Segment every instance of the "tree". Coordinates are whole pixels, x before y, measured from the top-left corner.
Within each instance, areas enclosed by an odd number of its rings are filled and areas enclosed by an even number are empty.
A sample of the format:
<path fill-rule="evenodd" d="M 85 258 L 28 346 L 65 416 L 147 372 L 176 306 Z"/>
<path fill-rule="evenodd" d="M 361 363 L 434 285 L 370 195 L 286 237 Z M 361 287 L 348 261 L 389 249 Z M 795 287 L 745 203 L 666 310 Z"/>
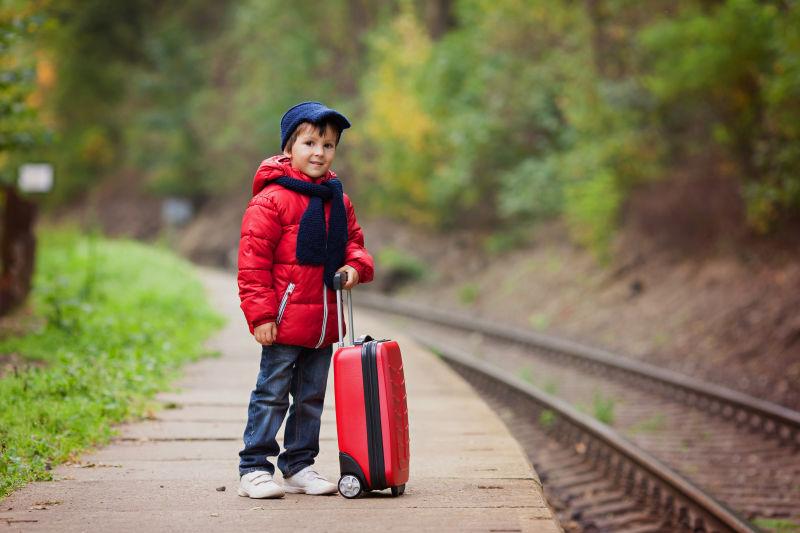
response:
<path fill-rule="evenodd" d="M 3 193 L 2 202 L 3 211 L 0 244 L 0 257 L 2 268 L 0 275 L 0 316 L 8 312 L 24 300 L 30 290 L 35 258 L 35 239 L 33 230 L 36 213 L 35 204 L 18 193 L 15 185 L 16 169 L 22 157 L 38 144 L 42 142 L 44 131 L 38 120 L 35 104 L 35 70 L 25 47 L 24 38 L 38 30 L 42 20 L 33 14 L 5 5 L 0 12 L 0 125 L 0 184 Z"/>

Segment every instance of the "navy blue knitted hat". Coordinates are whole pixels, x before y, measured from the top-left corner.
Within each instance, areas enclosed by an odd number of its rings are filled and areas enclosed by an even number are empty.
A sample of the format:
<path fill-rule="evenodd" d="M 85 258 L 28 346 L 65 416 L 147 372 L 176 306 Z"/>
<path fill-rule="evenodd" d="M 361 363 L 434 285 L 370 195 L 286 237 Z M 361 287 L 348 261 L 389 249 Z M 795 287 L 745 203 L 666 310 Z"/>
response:
<path fill-rule="evenodd" d="M 345 116 L 319 102 L 310 101 L 300 103 L 292 107 L 285 113 L 281 120 L 281 150 L 283 150 L 290 137 L 298 125 L 304 122 L 309 122 L 318 124 L 329 118 L 341 131 L 350 127 L 350 123 Z"/>

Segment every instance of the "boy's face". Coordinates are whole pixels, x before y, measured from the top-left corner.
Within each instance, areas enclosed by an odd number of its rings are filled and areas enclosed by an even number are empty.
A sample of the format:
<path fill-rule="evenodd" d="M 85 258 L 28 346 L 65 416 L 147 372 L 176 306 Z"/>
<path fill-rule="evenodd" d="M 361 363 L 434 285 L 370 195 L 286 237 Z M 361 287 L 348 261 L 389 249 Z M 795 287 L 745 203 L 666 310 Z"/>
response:
<path fill-rule="evenodd" d="M 302 123 L 297 128 L 298 134 L 295 142 L 284 150 L 284 154 L 291 158 L 291 165 L 308 176 L 315 179 L 324 176 L 329 169 L 335 156 L 337 137 L 337 131 L 330 125 L 326 127 L 324 134 L 320 135 L 319 130 L 316 126 L 308 123 Z"/>

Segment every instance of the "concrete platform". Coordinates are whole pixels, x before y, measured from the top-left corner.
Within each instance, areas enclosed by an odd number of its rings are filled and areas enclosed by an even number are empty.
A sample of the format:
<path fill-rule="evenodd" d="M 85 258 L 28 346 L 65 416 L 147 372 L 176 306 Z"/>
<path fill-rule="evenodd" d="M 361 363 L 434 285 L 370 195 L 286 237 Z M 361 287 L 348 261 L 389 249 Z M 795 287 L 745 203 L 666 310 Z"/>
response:
<path fill-rule="evenodd" d="M 470 387 L 437 358 L 391 327 L 377 322 L 366 310 L 356 313 L 356 329 L 399 340 L 403 349 L 409 398 L 412 462 L 410 479 L 404 496 L 393 499 L 388 492 L 371 494 L 353 501 L 337 496 L 288 495 L 280 500 L 252 500 L 236 496 L 238 458 L 248 399 L 258 371 L 260 348 L 247 332 L 237 303 L 235 279 L 227 274 L 204 270 L 200 273 L 215 307 L 230 317 L 228 325 L 208 343 L 222 355 L 190 366 L 175 390 L 159 396 L 167 407 L 156 414 L 155 419 L 120 426 L 118 438 L 109 446 L 84 456 L 80 464 L 59 466 L 54 473 L 55 481 L 30 484 L 0 503 L 0 530 L 77 532 L 82 531 L 149 532 L 244 531 L 538 531 L 561 531 L 543 497 L 536 474 L 505 427 Z M 338 479 L 338 460 L 331 377 L 321 433 L 321 450 L 316 467 L 332 480 Z"/>

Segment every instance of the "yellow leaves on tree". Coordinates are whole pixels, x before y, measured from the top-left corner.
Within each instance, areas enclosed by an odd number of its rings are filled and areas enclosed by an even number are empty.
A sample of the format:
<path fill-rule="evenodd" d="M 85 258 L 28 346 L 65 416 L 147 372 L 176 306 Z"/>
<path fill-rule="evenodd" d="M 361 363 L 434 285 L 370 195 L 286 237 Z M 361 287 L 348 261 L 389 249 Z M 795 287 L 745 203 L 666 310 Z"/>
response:
<path fill-rule="evenodd" d="M 422 71 L 430 57 L 431 41 L 412 12 L 402 12 L 389 27 L 389 31 L 375 36 L 372 41 L 373 62 L 370 76 L 366 78 L 364 98 L 366 104 L 364 130 L 377 152 L 376 160 L 371 163 L 371 172 L 387 194 L 383 198 L 392 198 L 392 202 L 377 207 L 415 217 L 416 222 L 433 222 L 435 215 L 426 208 L 431 198 L 427 180 L 432 172 L 430 154 L 437 127 L 436 123 L 423 107 L 418 86 Z M 376 197 L 377 204 L 381 199 Z"/>

